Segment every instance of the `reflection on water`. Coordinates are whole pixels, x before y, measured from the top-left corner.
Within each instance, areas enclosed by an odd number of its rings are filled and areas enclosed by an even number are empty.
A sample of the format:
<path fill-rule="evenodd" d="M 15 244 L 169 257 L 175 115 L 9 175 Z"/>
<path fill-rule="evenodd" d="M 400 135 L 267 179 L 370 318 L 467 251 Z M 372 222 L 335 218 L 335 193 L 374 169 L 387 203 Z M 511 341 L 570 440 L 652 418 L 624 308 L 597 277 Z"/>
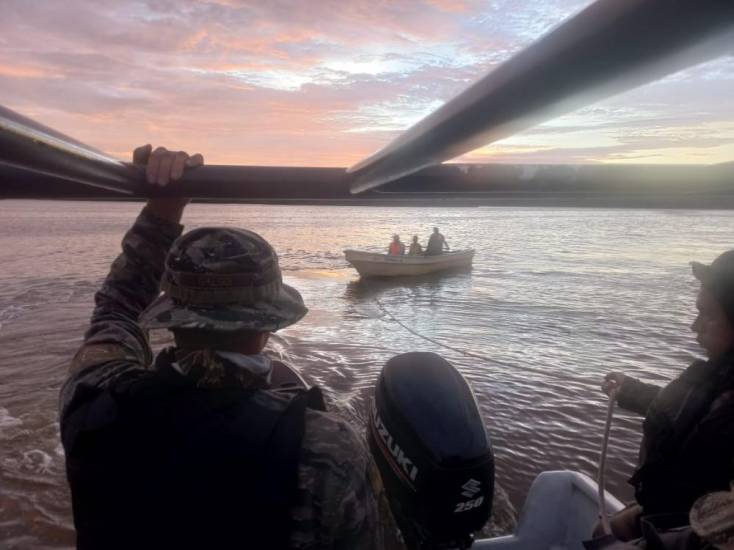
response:
<path fill-rule="evenodd" d="M 358 278 L 347 283 L 344 296 L 348 300 L 355 302 L 355 304 L 380 298 L 389 292 L 396 292 L 406 295 L 419 293 L 424 294 L 438 294 L 457 282 L 465 282 L 467 290 L 470 286 L 471 272 L 464 268 L 458 272 L 455 271 L 429 274 L 420 276 L 407 276 L 392 278 Z"/>
<path fill-rule="evenodd" d="M 193 204 L 185 217 L 189 228 L 205 225 L 240 225 L 261 233 L 279 251 L 285 280 L 302 292 L 310 311 L 304 321 L 275 335 L 270 350 L 299 368 L 310 381 L 321 384 L 334 407 L 356 423 L 363 422 L 369 397 L 381 367 L 392 355 L 406 351 L 435 351 L 450 360 L 471 382 L 495 447 L 498 479 L 518 504 L 534 476 L 542 470 L 568 468 L 594 474 L 606 406 L 597 386 L 605 373 L 618 369 L 658 384 L 674 377 L 698 352 L 688 329 L 693 314 L 695 286 L 687 264 L 689 260 L 709 261 L 732 244 L 734 212 L 552 209 L 304 207 Z M 74 541 L 56 417 L 57 391 L 91 313 L 93 294 L 118 251 L 120 239 L 139 209 L 139 204 L 62 203 L 4 201 L 0 203 L 0 537 L 5 547 L 69 547 Z M 472 272 L 414 279 L 361 281 L 343 259 L 344 248 L 382 251 L 394 232 L 427 236 L 436 224 L 454 248 L 476 248 Z M 631 496 L 625 482 L 633 466 L 640 435 L 640 418 L 619 411 L 615 417 L 609 460 L 609 488 L 624 499 Z M 168 341 L 166 333 L 152 334 L 156 348 Z M 454 348 L 444 349 L 412 332 Z"/>

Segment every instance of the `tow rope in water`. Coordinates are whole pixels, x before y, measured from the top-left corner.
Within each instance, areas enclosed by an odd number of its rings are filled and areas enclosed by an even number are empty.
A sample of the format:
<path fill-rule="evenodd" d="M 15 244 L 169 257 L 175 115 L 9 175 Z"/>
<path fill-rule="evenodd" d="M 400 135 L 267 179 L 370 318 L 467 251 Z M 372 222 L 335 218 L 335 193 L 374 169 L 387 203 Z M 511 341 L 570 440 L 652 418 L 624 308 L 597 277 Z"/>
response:
<path fill-rule="evenodd" d="M 401 321 L 386 308 L 378 298 L 373 298 L 374 301 L 384 314 L 385 314 L 393 321 L 412 334 L 435 345 L 455 352 L 467 356 L 482 360 L 494 364 L 515 370 L 518 365 L 491 358 L 491 357 L 463 350 L 421 334 L 405 324 Z M 551 370 L 532 367 L 527 365 L 523 365 L 523 371 L 530 372 L 534 372 L 542 375 L 546 377 L 554 377 Z M 559 380 L 562 377 L 558 376 Z"/>
<path fill-rule="evenodd" d="M 618 388 L 615 387 L 610 390 L 605 427 L 602 440 L 597 479 L 599 504 L 599 517 L 602 530 L 608 535 L 612 534 L 609 518 L 606 507 L 605 486 L 606 460 L 607 456 L 609 439 Z"/>
<path fill-rule="evenodd" d="M 457 353 L 505 366 L 514 367 L 514 365 L 496 360 L 482 355 L 459 349 L 421 334 L 417 332 L 402 322 L 387 309 L 378 298 L 374 298 L 375 302 L 382 311 L 395 322 L 412 334 L 437 346 L 448 349 Z"/>

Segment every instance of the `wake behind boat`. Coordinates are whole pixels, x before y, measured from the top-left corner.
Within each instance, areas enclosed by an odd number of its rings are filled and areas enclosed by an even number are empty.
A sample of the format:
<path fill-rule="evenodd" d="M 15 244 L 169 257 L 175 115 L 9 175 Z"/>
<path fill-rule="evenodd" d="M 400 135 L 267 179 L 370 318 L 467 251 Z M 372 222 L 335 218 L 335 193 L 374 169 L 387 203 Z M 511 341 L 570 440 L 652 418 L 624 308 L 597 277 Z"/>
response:
<path fill-rule="evenodd" d="M 359 273 L 363 277 L 383 277 L 412 276 L 471 267 L 475 251 L 472 249 L 449 252 L 437 255 L 389 255 L 349 249 L 344 251 L 345 258 Z"/>

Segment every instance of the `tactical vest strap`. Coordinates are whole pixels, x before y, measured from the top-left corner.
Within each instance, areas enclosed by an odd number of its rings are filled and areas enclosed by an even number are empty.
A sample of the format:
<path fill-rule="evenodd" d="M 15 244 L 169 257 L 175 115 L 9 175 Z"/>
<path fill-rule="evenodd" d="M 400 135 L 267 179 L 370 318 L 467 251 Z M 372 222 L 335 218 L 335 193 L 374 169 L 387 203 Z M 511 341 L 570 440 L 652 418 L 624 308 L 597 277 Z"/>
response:
<path fill-rule="evenodd" d="M 189 383 L 171 381 L 157 370 L 129 384 L 84 396 L 67 420 L 78 422 L 75 440 L 67 451 L 67 473 L 71 484 L 79 548 L 140 549 L 174 547 L 180 550 L 192 548 L 287 548 L 292 530 L 291 510 L 297 499 L 299 463 L 307 408 L 324 409 L 319 388 L 285 394 L 266 390 L 198 389 Z M 105 419 L 102 423 L 89 423 L 91 417 Z"/>

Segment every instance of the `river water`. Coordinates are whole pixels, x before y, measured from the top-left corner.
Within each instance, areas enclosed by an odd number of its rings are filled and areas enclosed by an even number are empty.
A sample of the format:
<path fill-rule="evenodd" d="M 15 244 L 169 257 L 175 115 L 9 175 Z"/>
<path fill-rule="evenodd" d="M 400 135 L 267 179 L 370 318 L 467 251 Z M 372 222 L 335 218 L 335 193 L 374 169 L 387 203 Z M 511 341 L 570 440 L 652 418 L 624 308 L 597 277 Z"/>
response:
<path fill-rule="evenodd" d="M 277 334 L 270 347 L 324 388 L 332 406 L 359 425 L 363 421 L 369 396 L 382 365 L 395 353 L 412 350 L 439 352 L 461 370 L 474 388 L 495 447 L 498 480 L 518 506 L 534 477 L 543 470 L 567 468 L 594 474 L 606 405 L 598 386 L 605 373 L 618 369 L 650 382 L 667 382 L 700 353 L 690 331 L 696 287 L 687 263 L 692 260 L 707 262 L 733 244 L 734 212 L 525 208 L 439 208 L 227 205 L 192 204 L 184 217 L 188 228 L 206 225 L 235 225 L 255 230 L 269 240 L 279 253 L 285 280 L 301 291 L 311 311 L 302 322 Z M 93 294 L 119 249 L 119 241 L 141 206 L 134 203 L 0 201 L 0 548 L 65 548 L 74 541 L 62 450 L 58 439 L 57 394 L 91 311 Z M 425 237 L 437 224 L 453 248 L 477 248 L 473 271 L 436 278 L 372 283 L 360 280 L 341 255 L 344 248 L 383 250 L 394 232 Z M 609 461 L 609 488 L 622 499 L 631 497 L 625 480 L 632 471 L 640 438 L 640 418 L 620 411 L 616 412 Z M 391 315 L 423 336 L 482 357 L 470 357 L 419 338 L 393 321 Z M 166 333 L 153 335 L 156 346 L 166 342 Z"/>

